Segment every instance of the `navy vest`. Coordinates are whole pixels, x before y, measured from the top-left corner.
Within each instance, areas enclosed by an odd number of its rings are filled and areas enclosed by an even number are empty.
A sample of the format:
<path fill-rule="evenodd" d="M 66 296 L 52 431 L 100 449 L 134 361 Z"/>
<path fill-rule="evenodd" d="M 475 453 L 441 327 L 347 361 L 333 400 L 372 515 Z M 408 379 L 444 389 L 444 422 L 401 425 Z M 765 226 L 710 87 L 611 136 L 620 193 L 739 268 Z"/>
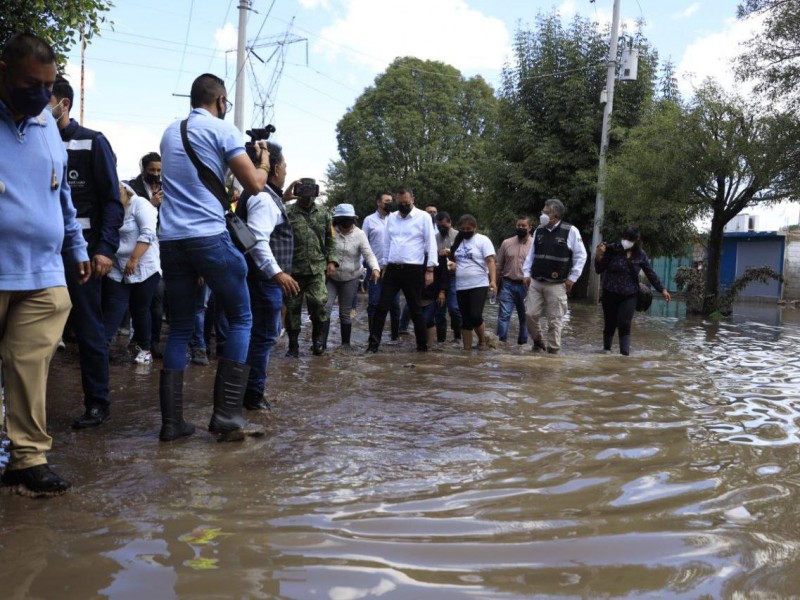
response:
<path fill-rule="evenodd" d="M 77 212 L 77 217 L 83 228 L 83 232 L 90 249 L 101 239 L 103 210 L 102 203 L 98 198 L 94 183 L 94 143 L 100 133 L 78 125 L 68 140 L 62 138 L 68 155 L 67 179 L 70 187 L 73 204 Z"/>
<path fill-rule="evenodd" d="M 281 199 L 276 196 L 272 190 L 266 190 L 269 196 L 279 209 L 283 218 L 283 222 L 276 225 L 270 236 L 269 245 L 273 255 L 282 271 L 286 273 L 291 273 L 294 248 L 293 237 L 293 230 L 286 214 L 285 207 Z M 248 267 L 248 278 L 254 279 L 269 280 L 268 276 L 257 267 L 250 255 L 246 253 L 245 257 Z M 247 204 L 251 196 L 245 191 L 238 200 L 235 212 L 243 221 L 247 222 L 248 210 Z"/>
<path fill-rule="evenodd" d="M 572 225 L 563 221 L 551 231 L 541 225 L 535 230 L 534 247 L 534 259 L 531 274 L 533 279 L 552 282 L 562 282 L 567 279 L 572 265 L 572 252 L 568 245 L 568 237 Z"/>

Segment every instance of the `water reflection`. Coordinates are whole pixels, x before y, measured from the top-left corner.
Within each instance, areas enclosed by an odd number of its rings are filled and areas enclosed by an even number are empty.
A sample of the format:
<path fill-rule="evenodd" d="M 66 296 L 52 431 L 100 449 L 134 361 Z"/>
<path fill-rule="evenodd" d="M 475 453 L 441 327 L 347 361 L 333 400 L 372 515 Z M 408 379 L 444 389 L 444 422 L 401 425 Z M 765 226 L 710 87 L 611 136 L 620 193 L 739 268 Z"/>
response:
<path fill-rule="evenodd" d="M 800 402 L 799 312 L 762 305 L 719 323 L 686 316 L 681 305 L 655 302 L 648 316 L 636 315 L 631 358 L 599 353 L 602 318 L 595 306 L 573 305 L 561 356 L 536 355 L 514 345 L 464 356 L 453 344 L 419 356 L 411 339 L 386 344 L 377 356 L 362 356 L 334 350 L 324 358 L 283 359 L 280 347 L 269 376 L 275 392 L 274 413 L 261 417 L 270 435 L 241 445 L 219 445 L 204 431 L 179 444 L 158 444 L 157 371 L 112 367 L 115 410 L 106 430 L 72 433 L 68 420 L 81 402 L 75 355 L 62 354 L 54 361 L 49 423 L 56 439 L 52 460 L 77 485 L 74 494 L 45 502 L 0 495 L 0 587 L 8 597 L 97 597 L 389 598 L 672 597 L 792 597 L 800 587 L 798 563 L 798 433 Z M 212 368 L 192 367 L 186 375 L 188 416 L 201 426 L 208 418 Z M 363 346 L 367 332 L 356 329 L 353 342 Z"/>

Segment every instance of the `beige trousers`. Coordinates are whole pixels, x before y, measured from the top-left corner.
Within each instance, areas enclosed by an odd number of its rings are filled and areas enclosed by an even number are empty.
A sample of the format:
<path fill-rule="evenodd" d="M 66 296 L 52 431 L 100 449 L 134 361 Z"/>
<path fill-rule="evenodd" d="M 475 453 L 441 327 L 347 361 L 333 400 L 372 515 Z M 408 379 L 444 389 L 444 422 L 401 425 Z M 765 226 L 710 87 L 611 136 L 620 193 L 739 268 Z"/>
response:
<path fill-rule="evenodd" d="M 533 339 L 544 339 L 540 322 L 543 312 L 546 317 L 548 330 L 547 335 L 547 347 L 555 351 L 561 349 L 561 333 L 563 325 L 563 318 L 568 308 L 566 286 L 562 283 L 549 283 L 531 280 L 525 301 L 526 323 L 528 330 Z"/>
<path fill-rule="evenodd" d="M 71 307 L 67 287 L 54 287 L 32 291 L 0 291 L 0 357 L 5 388 L 6 421 L 8 437 L 11 443 L 11 458 L 8 468 L 13 470 L 27 468 L 47 462 L 45 454 L 51 447 L 52 441 L 46 430 L 46 389 L 50 361 L 62 332 Z"/>

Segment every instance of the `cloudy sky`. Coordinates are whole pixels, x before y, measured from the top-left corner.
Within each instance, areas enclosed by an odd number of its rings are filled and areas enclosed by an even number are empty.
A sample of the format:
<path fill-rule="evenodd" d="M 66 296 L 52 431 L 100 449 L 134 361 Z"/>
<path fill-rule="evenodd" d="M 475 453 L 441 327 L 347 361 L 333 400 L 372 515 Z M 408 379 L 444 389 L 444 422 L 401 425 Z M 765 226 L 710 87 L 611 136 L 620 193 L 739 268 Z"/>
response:
<path fill-rule="evenodd" d="M 556 10 L 567 20 L 578 14 L 609 24 L 613 0 L 345 0 L 253 0 L 246 33 L 251 43 L 258 39 L 247 72 L 245 126 L 261 125 L 262 110 L 278 130 L 274 137 L 284 145 L 290 178 L 309 177 L 322 178 L 329 161 L 338 157 L 335 125 L 360 94 L 395 57 L 408 55 L 448 62 L 468 76 L 480 74 L 496 89 L 515 30 L 534 22 L 537 13 Z M 195 75 L 210 71 L 226 79 L 233 100 L 236 44 L 239 0 L 118 0 L 109 15 L 114 28 L 105 24 L 86 52 L 85 125 L 105 132 L 118 156 L 120 176 L 129 178 L 138 172 L 138 159 L 147 152 L 157 150 L 164 127 L 188 113 L 188 90 Z M 737 0 L 621 0 L 623 21 L 646 20 L 645 34 L 663 59 L 670 58 L 677 65 L 682 92 L 688 94 L 703 77 L 714 76 L 727 85 L 735 85 L 728 63 L 740 51 L 739 44 L 757 31 L 760 24 L 735 20 Z M 79 49 L 74 49 L 68 70 L 75 88 L 79 88 Z M 797 223 L 796 207 L 784 219 Z"/>

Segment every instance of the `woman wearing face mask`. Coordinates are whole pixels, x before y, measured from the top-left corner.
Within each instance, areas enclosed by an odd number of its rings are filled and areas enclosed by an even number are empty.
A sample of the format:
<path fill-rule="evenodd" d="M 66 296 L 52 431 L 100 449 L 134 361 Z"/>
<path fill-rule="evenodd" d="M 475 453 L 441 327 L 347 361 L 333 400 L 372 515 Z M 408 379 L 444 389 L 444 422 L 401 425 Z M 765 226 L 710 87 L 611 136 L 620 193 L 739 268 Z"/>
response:
<path fill-rule="evenodd" d="M 477 232 L 477 221 L 474 216 L 467 214 L 461 217 L 458 222 L 459 233 L 450 252 L 456 266 L 456 293 L 462 320 L 462 341 L 465 350 L 471 350 L 474 330 L 478 338 L 478 349 L 484 349 L 486 345 L 485 329 L 482 314 L 488 291 L 496 292 L 495 250 L 489 238 Z"/>
<path fill-rule="evenodd" d="M 605 351 L 610 352 L 615 331 L 619 331 L 620 354 L 628 356 L 630 352 L 630 341 L 631 325 L 636 305 L 640 270 L 643 270 L 649 281 L 668 303 L 672 298 L 661 283 L 642 247 L 639 230 L 634 227 L 626 227 L 623 232 L 621 242 L 609 245 L 604 242 L 598 245 L 595 254 L 595 269 L 598 274 L 602 274 L 602 304 L 604 316 L 603 345 Z"/>
<path fill-rule="evenodd" d="M 357 218 L 352 204 L 340 204 L 335 207 L 332 216 L 333 225 L 336 231 L 335 242 L 339 265 L 333 274 L 329 274 L 327 280 L 327 291 L 328 297 L 326 311 L 330 316 L 334 300 L 338 295 L 341 338 L 342 347 L 350 347 L 352 326 L 350 310 L 358 290 L 362 257 L 366 263 L 373 282 L 377 282 L 380 276 L 378 262 L 363 231 L 355 225 Z"/>

